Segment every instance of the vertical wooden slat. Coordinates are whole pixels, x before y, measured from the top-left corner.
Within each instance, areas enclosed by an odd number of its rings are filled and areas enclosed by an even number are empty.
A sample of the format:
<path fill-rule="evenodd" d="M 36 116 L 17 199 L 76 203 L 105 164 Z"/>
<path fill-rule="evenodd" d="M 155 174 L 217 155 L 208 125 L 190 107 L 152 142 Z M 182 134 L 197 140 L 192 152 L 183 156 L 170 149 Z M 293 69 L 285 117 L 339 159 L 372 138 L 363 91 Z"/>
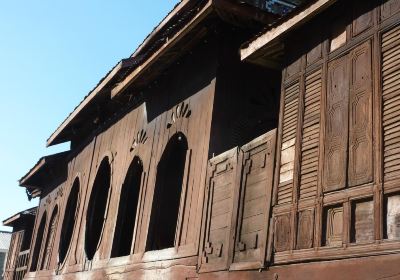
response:
<path fill-rule="evenodd" d="M 400 177 L 400 102 L 400 43 L 400 27 L 397 27 L 383 34 L 382 39 L 382 80 L 383 110 L 383 135 L 384 153 L 383 157 L 384 165 L 384 180 Z"/>
<path fill-rule="evenodd" d="M 321 70 L 317 70 L 316 72 L 310 74 L 306 77 L 305 84 L 304 109 L 304 117 L 302 131 L 300 178 L 299 195 L 300 199 L 315 197 L 317 192 L 318 174 L 319 147 L 320 125 L 321 99 L 321 91 L 322 85 L 321 74 Z"/>
<path fill-rule="evenodd" d="M 293 187 L 294 165 L 295 155 L 296 137 L 298 118 L 300 85 L 298 81 L 296 83 L 286 88 L 285 92 L 284 103 L 283 123 L 282 130 L 282 142 L 280 162 L 280 171 L 278 191 L 278 204 L 288 203 L 292 202 Z"/>

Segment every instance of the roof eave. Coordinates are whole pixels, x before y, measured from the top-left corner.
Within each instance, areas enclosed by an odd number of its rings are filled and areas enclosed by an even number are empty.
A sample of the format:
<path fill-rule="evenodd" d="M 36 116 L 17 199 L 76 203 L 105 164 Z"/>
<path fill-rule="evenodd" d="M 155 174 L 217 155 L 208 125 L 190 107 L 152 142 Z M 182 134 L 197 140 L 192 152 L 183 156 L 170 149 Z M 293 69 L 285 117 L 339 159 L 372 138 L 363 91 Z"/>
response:
<path fill-rule="evenodd" d="M 279 43 L 280 39 L 288 33 L 301 26 L 307 22 L 316 15 L 320 13 L 325 10 L 338 0 L 318 0 L 296 13 L 280 24 L 270 29 L 250 42 L 247 46 L 241 48 L 240 51 L 241 60 L 249 60 L 253 57 L 258 55 L 264 49 L 268 49 L 269 46 L 275 45 Z"/>
<path fill-rule="evenodd" d="M 122 92 L 139 77 L 141 76 L 141 74 L 157 61 L 157 59 L 165 53 L 169 49 L 179 42 L 179 40 L 190 32 L 193 28 L 213 11 L 213 1 L 209 0 L 207 3 L 184 27 L 171 38 L 168 39 L 163 46 L 162 46 L 131 73 L 121 82 L 116 85 L 111 91 L 111 98 L 115 98 L 117 96 Z"/>
<path fill-rule="evenodd" d="M 17 213 L 10 217 L 4 220 L 3 220 L 2 224 L 5 226 L 12 226 L 19 220 L 27 216 L 32 215 L 36 215 L 37 207 L 34 207 L 27 209 Z"/>
<path fill-rule="evenodd" d="M 95 87 L 89 94 L 73 111 L 61 124 L 52 134 L 47 141 L 46 146 L 49 147 L 49 146 L 62 143 L 59 138 L 61 138 L 63 131 L 67 128 L 74 118 L 76 118 L 81 111 L 89 104 L 93 101 L 93 100 L 109 83 L 119 72 L 123 68 L 127 67 L 128 59 L 124 59 L 119 62 L 103 79 L 100 84 Z"/>
<path fill-rule="evenodd" d="M 59 164 L 66 161 L 65 160 L 71 151 L 64 151 L 66 152 L 61 152 L 56 154 L 45 156 L 39 159 L 39 161 L 26 173 L 19 181 L 19 185 L 26 188 L 33 189 L 42 189 L 42 186 L 40 186 L 32 182 L 35 176 L 40 176 L 40 172 L 41 172 L 46 168 L 51 168 L 50 164 Z"/>

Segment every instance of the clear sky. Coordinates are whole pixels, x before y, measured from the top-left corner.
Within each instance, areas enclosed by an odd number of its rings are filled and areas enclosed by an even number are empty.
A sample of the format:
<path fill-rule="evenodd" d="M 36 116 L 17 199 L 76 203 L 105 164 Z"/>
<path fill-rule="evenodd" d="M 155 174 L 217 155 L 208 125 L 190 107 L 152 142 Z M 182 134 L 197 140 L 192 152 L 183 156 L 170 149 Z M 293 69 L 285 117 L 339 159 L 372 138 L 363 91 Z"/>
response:
<path fill-rule="evenodd" d="M 179 0 L 153 0 L 149 1 L 131 0 L 39 0 L 35 1 L 19 0 L 0 0 L 0 149 L 2 160 L 0 160 L 0 222 L 20 211 L 37 205 L 37 200 L 28 202 L 24 188 L 19 187 L 17 182 L 37 161 L 41 156 L 69 149 L 65 144 L 50 148 L 45 147 L 46 140 L 57 127 L 83 98 L 120 59 L 128 57 L 152 30 L 173 7 Z M 10 228 L 0 226 L 0 230 L 10 230 Z"/>

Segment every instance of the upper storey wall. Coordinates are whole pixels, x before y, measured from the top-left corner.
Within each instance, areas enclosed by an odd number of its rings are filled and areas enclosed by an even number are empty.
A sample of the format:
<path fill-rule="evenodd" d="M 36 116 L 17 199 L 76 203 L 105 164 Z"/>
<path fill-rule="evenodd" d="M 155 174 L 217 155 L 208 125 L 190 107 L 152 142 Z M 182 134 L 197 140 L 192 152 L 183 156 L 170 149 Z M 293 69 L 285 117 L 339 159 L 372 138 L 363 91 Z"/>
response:
<path fill-rule="evenodd" d="M 148 261 L 169 260 L 193 256 L 191 266 L 197 262 L 197 256 L 204 188 L 208 155 L 208 150 L 215 85 L 216 59 L 209 49 L 215 47 L 211 40 L 202 44 L 184 57 L 157 81 L 148 86 L 147 90 L 140 94 L 143 99 L 141 103 L 123 109 L 120 115 L 109 121 L 84 145 L 72 151 L 73 155 L 68 164 L 68 177 L 64 182 L 41 198 L 37 220 L 33 246 L 51 234 L 51 251 L 46 261 L 50 264 L 41 271 L 31 272 L 30 277 L 53 275 L 55 269 L 59 273 L 79 271 L 104 267 L 109 263 L 118 212 L 121 189 L 132 161 L 135 157 L 141 160 L 143 167 L 143 173 L 141 182 L 132 255 L 118 260 L 118 264 L 125 263 L 129 260 L 138 263 Z M 146 241 L 157 171 L 157 167 L 168 141 L 179 132 L 186 137 L 188 145 L 180 211 L 179 228 L 179 237 L 175 247 L 162 253 L 146 252 Z M 89 203 L 95 178 L 101 163 L 106 157 L 111 167 L 110 186 L 104 218 L 105 222 L 101 232 L 100 239 L 93 260 L 88 260 L 85 251 L 85 236 Z M 59 260 L 58 252 L 66 206 L 70 192 L 76 180 L 79 180 L 80 189 L 71 244 L 64 262 L 58 264 Z M 38 263 L 39 268 L 49 246 L 39 243 Z M 48 215 L 41 237 L 39 228 L 43 215 Z M 52 227 L 50 218 L 57 207 L 58 211 Z"/>
<path fill-rule="evenodd" d="M 399 19 L 400 1 L 383 1 L 340 1 L 300 29 L 288 35 L 285 40 L 286 66 L 283 70 L 279 146 L 281 151 L 278 155 L 274 203 L 275 234 L 275 263 L 282 263 L 315 259 L 327 259 L 364 254 L 374 254 L 400 248 L 399 237 L 400 227 L 393 225 L 393 219 L 400 214 L 393 206 L 399 198 L 400 185 L 396 182 L 400 175 L 398 167 L 398 144 L 399 94 L 398 79 L 400 39 Z"/>

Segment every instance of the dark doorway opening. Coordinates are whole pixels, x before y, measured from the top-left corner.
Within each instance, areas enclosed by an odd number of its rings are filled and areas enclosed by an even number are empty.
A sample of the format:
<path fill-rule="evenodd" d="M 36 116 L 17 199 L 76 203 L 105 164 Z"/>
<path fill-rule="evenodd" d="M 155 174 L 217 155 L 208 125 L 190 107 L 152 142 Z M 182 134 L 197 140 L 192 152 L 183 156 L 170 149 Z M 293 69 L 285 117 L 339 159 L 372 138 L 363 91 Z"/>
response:
<path fill-rule="evenodd" d="M 97 249 L 98 243 L 99 243 L 105 220 L 105 215 L 110 187 L 111 177 L 111 170 L 109 162 L 108 157 L 105 157 L 102 161 L 98 170 L 93 186 L 90 199 L 89 201 L 86 219 L 85 246 L 86 255 L 89 260 L 92 260 Z"/>
<path fill-rule="evenodd" d="M 126 256 L 130 254 L 132 246 L 132 242 L 134 237 L 134 231 L 135 227 L 137 210 L 139 199 L 140 190 L 143 171 L 143 164 L 139 157 L 135 156 L 129 168 L 124 182 L 121 189 L 118 213 L 111 255 L 111 257 L 117 257 Z"/>
<path fill-rule="evenodd" d="M 176 133 L 169 141 L 157 166 L 157 173 L 150 220 L 147 242 L 146 247 L 146 251 L 157 250 L 174 247 L 180 201 L 184 176 L 188 143 L 186 137 L 181 133 Z"/>

